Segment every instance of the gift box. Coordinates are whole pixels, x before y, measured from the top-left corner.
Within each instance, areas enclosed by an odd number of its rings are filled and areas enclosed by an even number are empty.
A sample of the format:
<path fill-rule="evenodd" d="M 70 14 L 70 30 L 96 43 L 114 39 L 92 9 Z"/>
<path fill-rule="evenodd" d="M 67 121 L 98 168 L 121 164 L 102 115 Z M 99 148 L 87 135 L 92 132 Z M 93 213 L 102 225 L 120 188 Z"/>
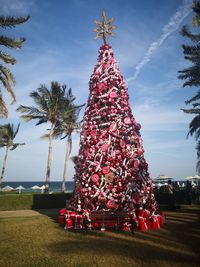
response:
<path fill-rule="evenodd" d="M 145 209 L 143 212 L 143 217 L 147 219 L 149 219 L 150 213 L 149 211 Z"/>
<path fill-rule="evenodd" d="M 91 224 L 90 222 L 91 228 L 95 229 L 99 229 L 100 225 L 100 223 L 96 222 L 92 222 Z M 88 225 L 87 226 L 88 228 Z"/>
<path fill-rule="evenodd" d="M 163 223 L 162 222 L 162 217 L 159 215 L 157 215 L 157 219 L 159 223 L 160 227 Z"/>
<path fill-rule="evenodd" d="M 72 219 L 76 216 L 76 212 L 68 210 L 67 210 L 65 214 L 66 218 L 71 219 Z"/>
<path fill-rule="evenodd" d="M 64 208 L 65 209 L 61 209 L 59 212 L 60 215 L 64 215 L 66 213 L 66 209 Z"/>
<path fill-rule="evenodd" d="M 155 214 L 152 218 L 152 229 L 159 229 L 160 228 L 160 224 L 158 219 L 156 215 Z"/>
<path fill-rule="evenodd" d="M 130 231 L 130 225 L 128 223 L 124 223 L 122 229 L 123 231 L 128 232 Z"/>
<path fill-rule="evenodd" d="M 65 228 L 66 229 L 70 229 L 74 228 L 74 223 L 72 219 L 66 219 Z"/>
<path fill-rule="evenodd" d="M 144 218 L 139 218 L 139 222 L 140 230 L 143 231 L 147 231 L 148 229 L 147 220 Z"/>
<path fill-rule="evenodd" d="M 144 210 L 141 208 L 139 208 L 138 211 L 138 217 L 144 217 Z"/>

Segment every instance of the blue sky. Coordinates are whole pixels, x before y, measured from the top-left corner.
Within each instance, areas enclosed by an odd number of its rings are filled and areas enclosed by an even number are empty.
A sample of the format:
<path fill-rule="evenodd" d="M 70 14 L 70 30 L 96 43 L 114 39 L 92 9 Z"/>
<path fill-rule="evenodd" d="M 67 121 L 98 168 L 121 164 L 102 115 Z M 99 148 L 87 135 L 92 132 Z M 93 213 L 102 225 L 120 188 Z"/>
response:
<path fill-rule="evenodd" d="M 35 122 L 26 123 L 21 120 L 15 110 L 20 104 L 30 105 L 34 104 L 28 94 L 37 88 L 41 83 L 49 86 L 51 81 L 55 80 L 72 88 L 79 104 L 86 102 L 89 94 L 88 83 L 97 60 L 98 49 L 102 42 L 101 40 L 96 41 L 93 29 L 95 28 L 94 19 L 100 20 L 102 11 L 105 10 L 108 18 L 115 17 L 114 25 L 117 26 L 115 38 L 109 39 L 121 72 L 128 84 L 130 100 L 133 114 L 142 127 L 141 133 L 145 152 L 145 157 L 149 165 L 149 169 L 152 179 L 160 174 L 164 174 L 178 179 L 182 179 L 189 175 L 194 175 L 196 161 L 195 142 L 192 138 L 186 139 L 189 123 L 192 117 L 184 113 L 179 109 L 185 107 L 184 101 L 194 95 L 196 88 L 182 88 L 182 81 L 177 79 L 177 71 L 183 69 L 188 64 L 183 57 L 181 44 L 187 42 L 179 34 L 180 27 L 185 24 L 191 24 L 192 13 L 190 8 L 191 0 L 148 0 L 144 1 L 128 0 L 52 0 L 45 1 L 35 0 L 0 0 L 2 15 L 23 15 L 30 14 L 31 18 L 26 24 L 20 25 L 15 29 L 3 31 L 5 34 L 17 37 L 23 36 L 27 39 L 22 49 L 9 52 L 17 58 L 17 64 L 10 68 L 17 79 L 17 83 L 14 89 L 17 97 L 17 103 L 9 107 L 9 117 L 7 121 L 2 119 L 1 123 L 10 122 L 21 123 L 20 130 L 15 142 L 26 142 L 25 146 L 19 148 L 9 154 L 5 177 L 5 181 L 37 181 L 44 180 L 46 169 L 48 142 L 40 139 L 49 126 L 47 124 L 35 127 Z M 53 152 L 53 160 L 51 176 L 52 181 L 61 180 L 62 176 L 65 148 L 65 141 L 54 141 Z M 79 144 L 79 136 L 74 134 L 72 155 L 77 155 Z M 74 169 L 70 161 L 67 180 L 72 180 Z M 3 161 L 4 150 L 0 149 L 0 155 L 1 165 Z M 10 99 L 6 95 L 6 102 L 11 103 Z"/>

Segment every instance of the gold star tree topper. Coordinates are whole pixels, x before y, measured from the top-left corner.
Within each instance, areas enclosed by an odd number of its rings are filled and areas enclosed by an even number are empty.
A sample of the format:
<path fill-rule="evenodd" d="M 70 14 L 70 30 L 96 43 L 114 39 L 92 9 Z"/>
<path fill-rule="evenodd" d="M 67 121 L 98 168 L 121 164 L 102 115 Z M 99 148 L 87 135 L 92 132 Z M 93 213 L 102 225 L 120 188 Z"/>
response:
<path fill-rule="evenodd" d="M 104 44 L 107 44 L 107 40 L 108 36 L 115 36 L 115 35 L 112 31 L 116 28 L 112 23 L 114 19 L 114 18 L 107 20 L 105 11 L 103 11 L 102 14 L 102 22 L 100 22 L 96 20 L 94 21 L 97 27 L 93 31 L 97 33 L 95 39 L 97 39 L 101 37 L 103 38 Z"/>

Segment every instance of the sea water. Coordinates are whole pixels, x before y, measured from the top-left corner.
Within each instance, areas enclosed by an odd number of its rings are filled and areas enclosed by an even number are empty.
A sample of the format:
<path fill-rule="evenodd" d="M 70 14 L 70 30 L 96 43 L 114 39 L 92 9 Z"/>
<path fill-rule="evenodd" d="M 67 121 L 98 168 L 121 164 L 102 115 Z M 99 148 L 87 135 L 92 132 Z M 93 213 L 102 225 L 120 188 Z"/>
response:
<path fill-rule="evenodd" d="M 22 192 L 41 192 L 41 190 L 33 190 L 32 187 L 36 185 L 40 187 L 44 185 L 45 184 L 44 181 L 16 181 L 8 182 L 4 181 L 1 187 L 9 186 L 15 189 L 16 188 L 21 185 L 22 186 L 26 189 L 22 190 Z M 51 183 L 50 181 L 50 186 L 49 191 L 52 192 L 61 192 L 62 181 L 52 181 Z M 70 182 L 66 182 L 66 192 L 72 192 L 74 187 L 74 182 L 72 181 L 68 181 Z"/>

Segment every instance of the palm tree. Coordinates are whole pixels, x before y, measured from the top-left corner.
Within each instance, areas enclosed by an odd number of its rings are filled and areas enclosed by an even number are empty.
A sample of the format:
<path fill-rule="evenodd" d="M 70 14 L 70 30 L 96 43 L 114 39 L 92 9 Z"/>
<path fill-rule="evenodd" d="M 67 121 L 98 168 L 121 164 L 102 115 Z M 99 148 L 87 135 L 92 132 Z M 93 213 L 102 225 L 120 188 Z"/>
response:
<path fill-rule="evenodd" d="M 185 113 L 190 114 L 194 114 L 195 116 L 192 120 L 189 125 L 189 131 L 187 137 L 190 135 L 193 136 L 194 134 L 196 141 L 197 139 L 197 144 L 196 148 L 197 152 L 197 160 L 196 169 L 198 174 L 200 174 L 200 100 L 200 89 L 195 96 L 184 102 L 187 104 L 191 104 L 192 102 L 192 108 L 188 109 L 182 109 Z"/>
<path fill-rule="evenodd" d="M 47 193 L 49 192 L 50 174 L 52 158 L 52 140 L 54 136 L 54 130 L 59 127 L 60 123 L 59 119 L 63 111 L 64 105 L 64 99 L 66 86 L 62 86 L 62 88 L 58 82 L 51 82 L 51 86 L 50 91 L 45 85 L 41 85 L 37 90 L 38 91 L 33 91 L 29 96 L 34 100 L 36 107 L 32 106 L 30 107 L 21 105 L 16 109 L 25 115 L 20 115 L 25 121 L 38 120 L 35 126 L 45 123 L 50 122 L 51 126 L 48 130 L 48 134 L 47 134 L 42 137 L 47 137 L 49 142 L 48 151 L 47 168 L 46 172 L 45 185 L 45 192 Z"/>
<path fill-rule="evenodd" d="M 1 190 L 1 185 L 4 177 L 7 160 L 9 150 L 13 150 L 17 148 L 17 147 L 21 145 L 25 145 L 25 143 L 14 143 L 14 140 L 19 130 L 20 124 L 17 125 L 16 129 L 14 129 L 14 125 L 9 123 L 8 124 L 2 125 L 0 125 L 0 147 L 5 147 L 6 149 L 5 157 L 4 158 L 3 165 L 1 173 L 0 182 L 0 188 Z"/>
<path fill-rule="evenodd" d="M 195 86 L 200 87 L 200 36 L 199 31 L 191 32 L 187 26 L 183 26 L 181 30 L 181 35 L 187 38 L 191 41 L 192 44 L 182 45 L 183 48 L 184 58 L 192 64 L 190 66 L 184 69 L 179 71 L 179 75 L 178 78 L 184 80 L 183 87 L 187 86 L 192 87 L 190 86 Z M 199 175 L 200 173 L 200 107 L 200 91 L 199 89 L 195 96 L 184 102 L 187 104 L 192 104 L 193 107 L 189 109 L 182 109 L 185 113 L 189 114 L 193 114 L 195 115 L 189 125 L 189 131 L 187 136 L 195 134 L 195 137 L 197 141 L 197 147 L 196 145 L 197 153 L 197 163 L 196 168 Z M 192 23 L 194 27 L 200 27 L 200 1 L 193 1 L 192 9 L 194 10 L 194 15 L 192 19 Z"/>
<path fill-rule="evenodd" d="M 1 51 L 0 52 L 0 82 L 10 95 L 13 102 L 15 102 L 16 98 L 14 93 L 12 87 L 15 83 L 15 78 L 7 67 L 1 63 L 14 65 L 16 62 L 15 58 L 5 52 Z M 6 27 L 12 28 L 19 24 L 26 22 L 29 18 L 29 16 L 24 17 L 20 17 L 0 16 L 0 27 L 5 29 Z M 23 46 L 22 45 L 25 40 L 25 38 L 16 39 L 2 35 L 0 35 L 0 45 L 9 48 L 19 49 Z M 7 118 L 8 114 L 8 111 L 5 103 L 3 97 L 1 89 L 0 90 L 0 117 L 2 117 Z"/>
<path fill-rule="evenodd" d="M 65 99 L 65 107 L 63 111 L 59 126 L 55 129 L 54 136 L 59 137 L 63 135 L 62 139 L 66 138 L 66 151 L 65 155 L 64 164 L 63 174 L 61 191 L 65 194 L 66 188 L 66 184 L 67 166 L 68 160 L 69 160 L 72 148 L 72 134 L 74 131 L 78 131 L 81 127 L 81 125 L 82 121 L 78 121 L 79 112 L 84 105 L 84 104 L 79 106 L 75 106 L 73 102 L 74 102 L 75 98 L 72 93 L 72 89 L 68 89 L 67 95 Z"/>
<path fill-rule="evenodd" d="M 197 152 L 197 159 L 196 170 L 198 175 L 200 175 L 200 141 L 198 141 L 197 144 L 196 148 Z"/>
<path fill-rule="evenodd" d="M 200 101 L 199 103 L 200 97 L 200 89 L 195 96 L 190 99 L 184 102 L 187 104 L 192 104 L 193 107 L 189 109 L 182 109 L 185 113 L 190 114 L 195 114 L 195 116 L 192 120 L 189 125 L 189 129 L 188 136 L 191 135 L 192 137 L 194 133 L 195 134 L 195 138 L 197 141 L 200 137 Z"/>

